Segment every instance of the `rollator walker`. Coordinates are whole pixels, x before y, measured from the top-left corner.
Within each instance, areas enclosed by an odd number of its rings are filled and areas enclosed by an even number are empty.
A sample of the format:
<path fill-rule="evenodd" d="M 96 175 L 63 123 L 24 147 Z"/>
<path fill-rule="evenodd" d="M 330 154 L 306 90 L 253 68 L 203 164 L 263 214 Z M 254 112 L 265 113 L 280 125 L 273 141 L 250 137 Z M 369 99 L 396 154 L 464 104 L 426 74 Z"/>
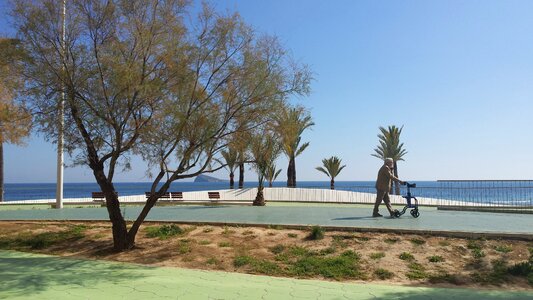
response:
<path fill-rule="evenodd" d="M 402 197 L 406 199 L 407 205 L 405 205 L 402 211 L 395 210 L 393 215 L 397 218 L 398 218 L 404 214 L 407 210 L 407 209 L 411 208 L 410 213 L 414 218 L 418 218 L 420 215 L 420 213 L 418 209 L 418 201 L 416 197 L 411 194 L 410 188 L 416 188 L 416 183 L 411 184 L 407 182 L 403 182 L 405 183 L 403 184 L 407 186 L 407 195 L 403 196 Z M 414 205 L 413 203 L 412 199 L 413 201 L 414 199 Z"/>

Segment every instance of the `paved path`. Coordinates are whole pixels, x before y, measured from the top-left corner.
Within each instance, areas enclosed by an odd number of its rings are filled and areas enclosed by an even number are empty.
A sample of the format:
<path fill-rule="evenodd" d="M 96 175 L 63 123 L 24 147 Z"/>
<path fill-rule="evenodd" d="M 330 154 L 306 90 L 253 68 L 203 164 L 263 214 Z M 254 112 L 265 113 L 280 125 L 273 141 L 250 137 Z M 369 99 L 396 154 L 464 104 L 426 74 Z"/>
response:
<path fill-rule="evenodd" d="M 189 299 L 193 300 L 212 299 L 234 299 L 238 300 L 255 299 L 270 299 L 275 300 L 296 299 L 405 299 L 533 299 L 533 292 L 485 291 L 466 289 L 447 289 L 397 286 L 357 283 L 344 283 L 313 280 L 302 280 L 221 272 L 167 268 L 148 267 L 130 264 L 62 258 L 0 250 L 0 299 L 51 299 L 55 300 L 68 299 L 126 299 L 130 300 L 141 299 Z"/>
<path fill-rule="evenodd" d="M 343 206 L 328 207 L 322 206 L 269 206 L 263 207 L 241 206 L 168 206 L 164 207 L 154 207 L 146 220 L 158 221 L 257 224 L 304 225 L 316 225 L 336 227 L 349 227 L 367 229 L 389 229 L 425 232 L 431 231 L 450 232 L 457 232 L 467 235 L 475 233 L 525 237 L 533 240 L 533 216 L 525 214 L 515 214 L 472 212 L 440 211 L 433 208 L 421 208 L 421 216 L 416 219 L 412 217 L 407 213 L 399 219 L 381 218 L 371 218 L 370 213 L 370 208 Z M 0 211 L 0 220 L 108 220 L 107 210 L 103 208 L 66 208 L 61 210 L 51 209 L 18 210 Z M 122 209 L 128 219 L 134 219 L 140 211 L 141 207 L 129 206 Z"/>

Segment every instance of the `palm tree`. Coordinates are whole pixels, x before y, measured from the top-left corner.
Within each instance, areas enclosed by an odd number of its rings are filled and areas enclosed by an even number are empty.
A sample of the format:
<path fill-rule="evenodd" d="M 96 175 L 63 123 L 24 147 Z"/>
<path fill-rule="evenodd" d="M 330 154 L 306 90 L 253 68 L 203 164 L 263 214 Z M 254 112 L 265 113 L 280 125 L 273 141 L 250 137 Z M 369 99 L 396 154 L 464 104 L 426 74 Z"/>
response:
<path fill-rule="evenodd" d="M 226 168 L 229 172 L 230 182 L 230 189 L 234 189 L 234 173 L 238 165 L 237 163 L 238 159 L 238 155 L 237 151 L 230 146 L 227 151 L 225 150 L 221 151 L 221 154 L 225 161 Z"/>
<path fill-rule="evenodd" d="M 264 132 L 254 136 L 251 141 L 250 148 L 253 159 L 253 164 L 258 176 L 258 189 L 256 197 L 252 204 L 255 206 L 265 206 L 265 201 L 263 192 L 264 188 L 264 182 L 267 177 L 268 170 L 274 166 L 276 158 L 278 157 L 281 151 L 281 147 L 276 137 L 270 132 Z"/>
<path fill-rule="evenodd" d="M 404 161 L 403 156 L 408 153 L 403 147 L 404 143 L 400 143 L 400 136 L 403 129 L 403 126 L 399 128 L 393 125 L 386 129 L 380 126 L 379 129 L 381 133 L 379 135 L 378 133 L 379 143 L 378 147 L 373 150 L 377 153 L 371 155 L 380 159 L 385 160 L 385 158 L 392 158 L 394 162 L 394 175 L 398 178 L 398 172 L 397 161 Z M 395 182 L 395 191 L 396 195 L 400 195 L 400 187 L 398 182 Z"/>
<path fill-rule="evenodd" d="M 347 166 L 345 165 L 341 166 L 341 159 L 335 156 L 333 156 L 328 159 L 322 159 L 323 167 L 316 167 L 316 171 L 317 170 L 326 174 L 331 179 L 330 184 L 331 189 L 333 190 L 334 188 L 334 180 L 337 175 Z"/>
<path fill-rule="evenodd" d="M 287 178 L 288 176 L 287 185 L 289 187 L 296 187 L 296 173 L 295 158 L 301 154 L 309 145 L 309 141 L 300 145 L 302 133 L 308 128 L 314 125 L 308 112 L 302 107 L 286 107 L 281 109 L 277 116 L 275 116 L 275 128 L 281 139 L 282 150 L 289 159 L 289 164 L 287 170 Z"/>
<path fill-rule="evenodd" d="M 273 186 L 272 182 L 273 183 L 279 175 L 281 173 L 282 169 L 276 169 L 276 168 L 275 164 L 273 164 L 269 166 L 265 175 L 266 175 L 266 179 L 269 183 L 269 187 L 271 187 Z"/>

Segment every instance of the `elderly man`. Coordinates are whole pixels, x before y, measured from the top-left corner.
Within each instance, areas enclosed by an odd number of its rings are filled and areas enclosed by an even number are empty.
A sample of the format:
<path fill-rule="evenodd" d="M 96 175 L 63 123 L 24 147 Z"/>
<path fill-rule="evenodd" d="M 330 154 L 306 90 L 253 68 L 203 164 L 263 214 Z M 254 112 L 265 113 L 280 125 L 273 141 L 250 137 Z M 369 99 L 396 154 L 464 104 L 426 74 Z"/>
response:
<path fill-rule="evenodd" d="M 394 211 L 393 211 L 390 203 L 389 190 L 390 190 L 392 181 L 396 181 L 402 183 L 403 185 L 403 181 L 394 176 L 392 172 L 394 162 L 392 158 L 386 158 L 383 165 L 379 170 L 377 179 L 376 184 L 377 196 L 373 212 L 373 217 L 383 217 L 379 212 L 379 206 L 383 200 L 390 214 L 390 216 L 394 218 Z"/>

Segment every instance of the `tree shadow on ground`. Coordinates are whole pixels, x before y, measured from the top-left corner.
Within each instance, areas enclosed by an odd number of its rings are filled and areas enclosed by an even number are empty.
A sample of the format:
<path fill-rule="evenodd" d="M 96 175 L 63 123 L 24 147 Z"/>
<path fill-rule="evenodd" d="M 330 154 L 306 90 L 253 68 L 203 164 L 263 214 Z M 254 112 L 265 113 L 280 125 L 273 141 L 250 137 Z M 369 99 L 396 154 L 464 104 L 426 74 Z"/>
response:
<path fill-rule="evenodd" d="M 51 288 L 60 289 L 65 289 L 71 286 L 86 287 L 90 287 L 100 282 L 104 282 L 108 284 L 118 284 L 123 282 L 127 282 L 148 276 L 147 271 L 151 268 L 139 266 L 130 266 L 125 264 L 62 258 L 50 256 L 29 254 L 20 252 L 10 251 L 0 251 L 0 294 L 9 295 L 8 297 L 23 296 L 29 299 L 35 299 L 36 295 Z"/>
<path fill-rule="evenodd" d="M 441 288 L 429 289 L 421 289 L 406 291 L 401 291 L 379 293 L 379 295 L 375 295 L 376 298 L 387 299 L 395 299 L 400 300 L 407 299 L 411 300 L 424 299 L 430 299 L 434 300 L 443 299 L 468 299 L 499 300 L 504 300 L 533 299 L 533 292 L 517 291 L 508 291 L 503 289 L 498 291 L 494 290 L 481 290 L 458 288 L 450 288 L 445 289 Z M 374 295 L 371 291 L 370 295 Z"/>

